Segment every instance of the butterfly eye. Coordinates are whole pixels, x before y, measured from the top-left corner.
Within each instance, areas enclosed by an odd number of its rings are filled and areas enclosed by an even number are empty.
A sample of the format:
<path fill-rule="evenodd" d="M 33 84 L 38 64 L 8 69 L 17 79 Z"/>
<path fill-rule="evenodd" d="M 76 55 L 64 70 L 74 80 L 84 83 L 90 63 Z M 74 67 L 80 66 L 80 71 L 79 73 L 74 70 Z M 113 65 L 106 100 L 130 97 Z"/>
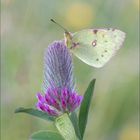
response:
<path fill-rule="evenodd" d="M 99 61 L 98 57 L 96 60 L 97 61 Z"/>

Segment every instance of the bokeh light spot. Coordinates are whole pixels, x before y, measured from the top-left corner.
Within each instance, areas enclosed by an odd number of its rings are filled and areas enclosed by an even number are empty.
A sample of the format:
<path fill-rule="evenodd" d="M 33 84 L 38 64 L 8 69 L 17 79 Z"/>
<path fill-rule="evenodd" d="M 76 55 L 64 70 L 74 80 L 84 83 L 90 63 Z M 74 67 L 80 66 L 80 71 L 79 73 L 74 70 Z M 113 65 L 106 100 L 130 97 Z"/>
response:
<path fill-rule="evenodd" d="M 139 138 L 139 133 L 138 129 L 130 127 L 128 128 L 127 128 L 123 130 L 119 140 L 138 140 Z"/>
<path fill-rule="evenodd" d="M 79 29 L 87 27 L 92 24 L 92 23 L 94 16 L 94 8 L 89 5 L 90 4 L 80 3 L 75 3 L 71 5 L 70 5 L 66 12 L 66 19 L 67 25 L 75 29 Z"/>

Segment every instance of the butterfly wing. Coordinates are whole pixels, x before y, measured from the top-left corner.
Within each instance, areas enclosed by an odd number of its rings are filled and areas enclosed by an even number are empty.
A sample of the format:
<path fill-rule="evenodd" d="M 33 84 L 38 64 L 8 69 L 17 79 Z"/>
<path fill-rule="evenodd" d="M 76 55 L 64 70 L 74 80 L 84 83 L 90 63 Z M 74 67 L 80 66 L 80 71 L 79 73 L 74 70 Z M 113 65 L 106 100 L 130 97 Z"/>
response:
<path fill-rule="evenodd" d="M 72 37 L 72 41 L 74 45 L 71 50 L 73 54 L 74 54 L 80 59 L 84 62 L 94 67 L 98 67 L 97 68 L 104 66 L 111 58 L 122 45 L 125 38 L 125 33 L 119 30 L 110 28 L 108 29 L 90 29 L 84 30 L 74 33 Z"/>

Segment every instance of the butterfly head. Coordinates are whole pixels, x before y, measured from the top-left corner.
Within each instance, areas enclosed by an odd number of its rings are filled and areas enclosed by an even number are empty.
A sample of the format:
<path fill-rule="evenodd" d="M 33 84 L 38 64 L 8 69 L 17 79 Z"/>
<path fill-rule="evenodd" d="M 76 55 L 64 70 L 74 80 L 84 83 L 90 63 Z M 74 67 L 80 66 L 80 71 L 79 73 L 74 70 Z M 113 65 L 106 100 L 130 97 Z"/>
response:
<path fill-rule="evenodd" d="M 72 36 L 70 32 L 65 32 L 64 35 L 65 43 L 68 48 L 71 48 L 72 44 Z"/>
<path fill-rule="evenodd" d="M 72 36 L 70 32 L 68 32 L 68 30 L 57 22 L 53 19 L 49 19 L 52 20 L 50 21 L 54 23 L 64 30 L 65 32 L 64 31 L 65 44 L 68 48 L 71 48 L 73 43 L 72 42 Z"/>

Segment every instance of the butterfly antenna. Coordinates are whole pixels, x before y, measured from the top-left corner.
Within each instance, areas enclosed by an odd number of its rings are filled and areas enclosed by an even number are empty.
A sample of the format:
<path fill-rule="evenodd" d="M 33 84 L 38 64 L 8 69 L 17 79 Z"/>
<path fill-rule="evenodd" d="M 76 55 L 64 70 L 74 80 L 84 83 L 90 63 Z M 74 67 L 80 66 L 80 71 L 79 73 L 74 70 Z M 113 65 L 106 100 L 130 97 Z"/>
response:
<path fill-rule="evenodd" d="M 68 33 L 68 30 L 58 23 L 54 20 L 52 19 L 49 20 L 54 23 L 60 27 L 67 33 Z"/>

